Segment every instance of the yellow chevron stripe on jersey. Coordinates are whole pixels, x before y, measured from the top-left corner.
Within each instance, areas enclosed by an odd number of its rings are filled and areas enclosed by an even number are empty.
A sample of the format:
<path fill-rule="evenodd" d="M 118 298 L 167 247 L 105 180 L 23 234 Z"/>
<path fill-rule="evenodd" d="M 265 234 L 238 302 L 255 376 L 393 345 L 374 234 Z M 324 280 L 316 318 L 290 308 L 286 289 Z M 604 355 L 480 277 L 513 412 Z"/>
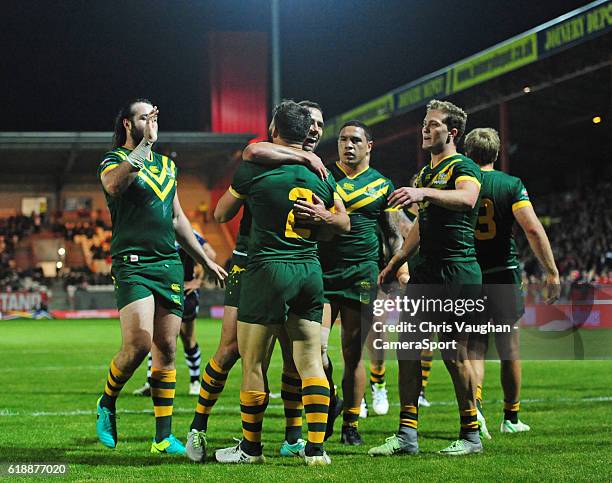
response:
<path fill-rule="evenodd" d="M 340 194 L 345 202 L 348 202 L 361 195 L 369 190 L 378 186 L 381 184 L 386 182 L 386 178 L 380 178 L 365 186 L 356 191 L 352 193 L 348 194 L 338 185 L 337 187 Z"/>
<path fill-rule="evenodd" d="M 374 193 L 373 195 L 369 195 L 358 201 L 352 205 L 346 208 L 347 213 L 350 213 L 377 200 L 383 195 L 387 193 L 389 185 L 382 188 Z"/>
<path fill-rule="evenodd" d="M 175 183 L 175 179 L 170 179 L 162 191 L 148 175 L 146 171 L 140 170 L 138 176 L 146 182 L 160 199 L 164 201 L 168 194 L 171 190 Z"/>
<path fill-rule="evenodd" d="M 161 174 L 157 175 L 151 171 L 151 169 L 144 166 L 141 171 L 144 170 L 148 176 L 157 182 L 160 186 L 163 185 L 167 175 L 169 166 L 168 165 L 168 159 L 166 156 L 162 156 L 162 169 Z"/>
<path fill-rule="evenodd" d="M 517 210 L 527 206 L 532 206 L 532 203 L 528 200 L 520 200 L 522 201 L 515 202 L 512 206 L 512 210 L 513 212 L 517 211 Z"/>

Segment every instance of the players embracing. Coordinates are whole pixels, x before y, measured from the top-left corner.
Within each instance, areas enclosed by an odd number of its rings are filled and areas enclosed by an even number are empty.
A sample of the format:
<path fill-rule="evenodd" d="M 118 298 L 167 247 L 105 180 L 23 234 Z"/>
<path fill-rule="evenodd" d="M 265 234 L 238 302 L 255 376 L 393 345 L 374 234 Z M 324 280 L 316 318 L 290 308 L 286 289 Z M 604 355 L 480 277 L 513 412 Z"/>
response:
<path fill-rule="evenodd" d="M 243 438 L 239 445 L 216 451 L 216 460 L 223 463 L 260 463 L 265 461 L 262 453 L 261 438 L 262 423 L 269 396 L 266 373 L 274 339 L 283 329 L 289 338 L 294 362 L 302 382 L 302 397 L 308 425 L 308 439 L 301 453 L 308 465 L 324 465 L 332 462 L 323 449 L 329 402 L 329 386 L 324 374 L 320 355 L 321 321 L 323 309 L 323 278 L 317 252 L 317 235 L 327 227 L 334 232 L 347 232 L 351 225 L 337 194 L 334 180 L 330 175 L 324 179 L 300 164 L 263 165 L 247 162 L 240 166 L 227 193 L 221 199 L 214 216 L 221 221 L 230 220 L 246 201 L 252 216 L 247 269 L 242 276 L 238 311 L 237 338 L 243 373 L 240 396 Z M 289 101 L 284 101 L 275 108 L 270 130 L 273 143 L 282 147 L 301 150 L 313 122 L 308 108 Z M 299 217 L 295 209 L 300 199 L 307 203 L 300 212 L 308 216 Z M 337 210 L 335 214 L 327 210 L 333 207 Z"/>

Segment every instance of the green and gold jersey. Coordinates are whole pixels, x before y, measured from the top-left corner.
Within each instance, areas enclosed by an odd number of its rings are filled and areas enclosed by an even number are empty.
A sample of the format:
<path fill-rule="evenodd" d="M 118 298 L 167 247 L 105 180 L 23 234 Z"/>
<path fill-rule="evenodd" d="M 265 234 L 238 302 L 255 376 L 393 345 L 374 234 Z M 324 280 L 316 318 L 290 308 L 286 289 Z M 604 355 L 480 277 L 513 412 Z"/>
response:
<path fill-rule="evenodd" d="M 314 193 L 323 200 L 326 207 L 333 206 L 335 194 L 335 183 L 331 175 L 325 181 L 302 165 L 285 165 L 274 167 L 268 167 L 249 162 L 243 162 L 235 174 L 229 190 L 235 197 L 246 200 L 252 217 L 252 223 L 248 248 L 249 264 L 268 261 L 299 262 L 318 260 L 317 251 L 316 230 L 311 227 L 303 226 L 296 222 L 293 210 L 295 201 L 302 199 L 312 202 Z"/>
<path fill-rule="evenodd" d="M 152 152 L 135 179 L 124 192 L 117 196 L 111 196 L 105 191 L 106 200 L 111 214 L 112 226 L 111 254 L 114 262 L 155 262 L 165 260 L 180 260 L 175 247 L 175 233 L 173 225 L 173 201 L 176 190 L 177 169 L 173 161 L 163 155 Z M 120 147 L 105 154 L 98 168 L 98 179 L 103 174 L 118 167 L 121 162 L 126 161 L 130 150 Z"/>
<path fill-rule="evenodd" d="M 371 166 L 355 175 L 347 175 L 343 170 L 339 162 L 328 168 L 337 183 L 337 191 L 345 206 L 351 222 L 351 229 L 349 233 L 337 235 L 329 242 L 321 242 L 319 249 L 324 270 L 335 266 L 339 263 L 357 263 L 371 261 L 379 263 L 381 258 L 379 241 L 377 235 L 378 224 L 385 211 L 394 210 L 388 206 L 387 198 L 395 189 L 391 181 Z"/>
<path fill-rule="evenodd" d="M 425 260 L 439 262 L 467 262 L 476 261 L 476 255 L 474 239 L 474 232 L 478 214 L 478 201 L 473 209 L 460 212 L 447 209 L 437 206 L 430 202 L 426 201 L 419 203 L 420 256 Z M 434 167 L 429 163 L 421 169 L 417 177 L 416 188 L 430 188 L 442 190 L 456 190 L 456 183 L 466 179 L 472 181 L 480 186 L 482 176 L 478 165 L 468 158 L 460 154 L 455 154 L 445 158 Z"/>
<path fill-rule="evenodd" d="M 511 176 L 503 172 L 492 170 L 482 170 L 482 183 L 480 208 L 477 227 L 475 234 L 476 242 L 477 259 L 484 274 L 519 267 L 518 254 L 513 234 L 514 218 L 514 211 L 531 205 L 527 191 L 519 178 Z"/>

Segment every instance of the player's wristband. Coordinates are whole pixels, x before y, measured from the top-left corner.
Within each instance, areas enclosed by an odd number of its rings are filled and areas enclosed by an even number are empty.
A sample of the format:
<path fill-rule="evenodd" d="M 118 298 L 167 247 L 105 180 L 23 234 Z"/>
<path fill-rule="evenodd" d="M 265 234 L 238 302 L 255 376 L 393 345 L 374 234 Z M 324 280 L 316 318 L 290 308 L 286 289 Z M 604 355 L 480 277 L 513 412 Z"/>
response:
<path fill-rule="evenodd" d="M 143 168 L 144 166 L 143 162 L 140 161 L 135 159 L 130 159 L 132 158 L 128 157 L 128 161 L 131 166 L 137 170 L 139 170 Z"/>
<path fill-rule="evenodd" d="M 144 162 L 148 157 L 151 152 L 151 148 L 153 143 L 146 141 L 144 138 L 139 144 L 128 156 L 128 161 L 132 166 L 138 170 L 142 169 L 144 166 Z"/>

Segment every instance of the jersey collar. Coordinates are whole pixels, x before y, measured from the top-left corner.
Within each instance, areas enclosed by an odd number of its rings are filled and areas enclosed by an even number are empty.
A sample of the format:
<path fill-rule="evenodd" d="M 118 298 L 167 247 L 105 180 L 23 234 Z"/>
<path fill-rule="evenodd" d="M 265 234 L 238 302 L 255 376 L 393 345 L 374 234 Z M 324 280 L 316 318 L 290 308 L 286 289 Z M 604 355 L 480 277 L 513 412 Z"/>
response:
<path fill-rule="evenodd" d="M 359 172 L 353 175 L 349 175 L 342 166 L 340 162 L 338 161 L 337 160 L 336 164 L 339 169 L 343 172 L 348 179 L 354 179 L 356 178 L 367 171 L 370 167 L 369 164 L 366 168 Z"/>
<path fill-rule="evenodd" d="M 454 153 L 456 154 L 452 154 L 445 157 L 440 160 L 435 167 L 432 164 L 432 162 L 431 159 L 429 165 L 430 169 L 434 169 L 438 167 L 444 162 L 449 159 L 458 155 L 460 154 L 458 153 Z"/>

